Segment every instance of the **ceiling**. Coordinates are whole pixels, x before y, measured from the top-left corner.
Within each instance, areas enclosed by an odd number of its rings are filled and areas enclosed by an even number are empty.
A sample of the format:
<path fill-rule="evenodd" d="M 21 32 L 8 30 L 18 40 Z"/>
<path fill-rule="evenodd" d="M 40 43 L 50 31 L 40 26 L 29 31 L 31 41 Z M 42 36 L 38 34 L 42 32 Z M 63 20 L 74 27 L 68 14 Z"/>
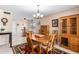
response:
<path fill-rule="evenodd" d="M 28 18 L 32 18 L 33 14 L 36 13 L 37 9 L 37 6 L 35 5 L 0 5 L 0 9 L 5 9 L 3 10 L 11 11 L 15 17 L 15 18 L 19 18 L 17 19 L 25 17 Z M 78 5 L 40 5 L 39 10 L 41 11 L 39 12 L 45 15 L 43 16 L 51 15 L 49 14 L 54 14 L 58 12 L 64 11 L 72 8 L 79 7 Z"/>

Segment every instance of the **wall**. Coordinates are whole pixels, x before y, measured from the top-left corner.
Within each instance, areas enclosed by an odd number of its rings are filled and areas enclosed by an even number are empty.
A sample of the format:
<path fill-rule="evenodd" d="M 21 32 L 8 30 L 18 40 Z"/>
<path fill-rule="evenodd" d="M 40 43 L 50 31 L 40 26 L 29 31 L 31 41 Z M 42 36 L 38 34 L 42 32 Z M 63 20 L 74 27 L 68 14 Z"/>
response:
<path fill-rule="evenodd" d="M 5 28 L 4 29 L 6 30 L 2 31 L 0 30 L 0 32 L 12 32 L 12 13 L 10 14 L 6 14 L 2 13 L 6 10 L 1 10 L 0 8 L 0 29 Z M 4 44 L 9 43 L 9 39 L 8 35 L 0 35 L 0 45 Z M 7 18 L 8 19 L 8 23 L 7 21 L 6 26 L 3 26 L 3 23 L 1 21 L 2 18 Z"/>
<path fill-rule="evenodd" d="M 48 17 L 44 17 L 43 19 L 40 19 L 40 25 L 49 25 L 49 31 L 50 29 L 50 16 L 46 16 Z M 39 25 L 39 27 L 40 27 L 40 26 Z"/>
<path fill-rule="evenodd" d="M 6 14 L 2 13 L 4 12 L 4 10 L 0 10 L 0 30 L 2 28 L 6 29 L 3 31 L 10 32 L 12 31 L 12 25 L 11 27 L 12 21 L 12 14 L 8 15 L 10 14 Z M 3 23 L 1 21 L 2 18 L 7 18 L 8 19 L 8 23 L 7 21 L 6 26 L 3 26 Z"/>
<path fill-rule="evenodd" d="M 44 17 L 43 19 L 40 19 L 40 23 L 41 21 L 40 25 L 49 25 L 50 23 L 50 16 L 46 16 L 48 17 Z"/>
<path fill-rule="evenodd" d="M 44 18 L 39 21 L 41 21 L 41 25 L 50 25 L 50 32 L 51 34 L 52 30 L 59 30 L 59 27 L 52 27 L 52 21 L 50 20 L 57 19 L 59 20 L 60 17 L 65 16 L 77 14 L 79 14 L 79 8 L 73 8 L 68 10 L 67 10 L 54 14 L 49 15 L 51 16 L 44 17 Z"/>
<path fill-rule="evenodd" d="M 0 10 L 0 29 L 3 28 L 5 28 L 5 31 L 2 32 L 12 32 L 12 43 L 13 45 L 20 44 L 26 42 L 24 38 L 22 38 L 22 31 L 24 25 L 26 28 L 27 30 L 29 25 L 27 25 L 28 21 L 25 21 L 23 18 L 19 19 L 14 19 L 19 16 L 15 16 L 14 12 L 13 15 L 11 11 L 11 15 L 3 14 L 4 10 Z M 0 35 L 0 45 L 6 44 L 9 43 L 9 36 L 7 35 Z M 5 25 L 7 26 L 3 26 L 3 22 L 2 24 L 1 19 L 2 17 L 6 17 L 8 19 L 8 23 Z M 36 25 L 35 23 L 34 25 L 36 28 L 35 33 L 38 33 L 39 24 L 37 23 L 40 22 L 35 20 Z M 19 26 L 16 25 L 19 24 Z M 21 15 L 23 16 L 22 13 Z M 6 11 L 6 10 L 5 9 L 5 11 Z M 23 22 L 23 20 L 24 20 L 24 21 Z M 0 30 L 0 32 L 1 32 L 1 31 Z"/>
<path fill-rule="evenodd" d="M 51 20 L 50 18 L 50 22 L 52 19 L 58 19 L 63 16 L 73 15 L 78 14 L 79 14 L 79 8 L 74 8 L 69 10 L 63 11 L 61 12 L 50 16 Z M 53 27 L 51 27 L 50 31 L 52 31 Z M 59 28 L 54 28 L 57 29 L 59 30 Z"/>
<path fill-rule="evenodd" d="M 25 26 L 27 30 L 27 18 L 25 21 L 22 17 L 21 19 L 14 20 L 13 23 L 13 28 L 12 33 L 13 31 L 12 35 L 13 33 L 12 44 L 13 45 L 17 45 L 23 43 L 25 43 L 26 42 L 24 38 L 22 36 L 23 31 L 22 33 L 23 26 L 24 28 Z"/>
<path fill-rule="evenodd" d="M 50 34 L 52 32 L 52 30 L 58 30 L 59 33 L 59 27 L 52 27 L 52 22 L 51 21 L 52 19 L 59 19 L 61 16 L 68 16 L 68 15 L 79 14 L 79 8 L 73 8 L 74 9 L 66 10 L 66 11 L 59 12 L 60 13 L 52 14 L 52 15 L 45 17 L 43 19 L 40 19 L 40 25 L 49 25 L 50 28 L 49 28 L 50 29 Z M 7 17 L 9 19 L 9 22 L 6 25 L 5 27 L 2 25 L 1 21 L 0 21 L 0 28 L 6 28 L 6 30 L 7 32 L 11 32 L 12 30 L 13 36 L 16 36 L 16 35 L 23 35 L 19 33 L 23 33 L 20 31 L 22 29 L 20 25 L 20 28 L 18 27 L 18 29 L 17 29 L 17 25 L 16 24 L 19 23 L 21 25 L 24 24 L 23 19 L 17 20 L 17 21 L 16 20 L 12 20 L 13 14 L 10 15 L 5 15 L 5 14 L 3 14 L 3 12 L 4 10 L 0 10 L 0 20 L 2 17 Z M 15 45 L 20 43 L 25 42 L 23 38 L 21 39 L 21 37 L 17 37 L 15 38 L 15 37 L 13 37 L 13 45 Z M 4 36 L 0 36 L 0 45 L 5 44 L 5 43 L 8 43 L 8 35 L 5 36 L 5 37 Z M 39 26 L 37 28 L 39 28 Z M 6 40 L 5 40 L 6 37 Z M 12 24 L 14 24 L 12 25 Z M 52 11 L 53 12 L 53 11 Z M 20 29 L 20 30 L 19 29 Z M 37 31 L 38 32 L 38 31 Z"/>
<path fill-rule="evenodd" d="M 17 31 L 16 29 L 17 35 L 21 35 L 22 37 L 22 31 L 23 27 L 26 27 L 27 30 L 27 20 L 21 19 L 17 20 L 16 19 L 16 23 Z"/>
<path fill-rule="evenodd" d="M 13 36 L 13 44 L 11 45 L 17 45 L 23 43 L 27 42 L 26 41 L 26 40 L 25 36 L 24 39 L 22 35 L 23 32 L 22 31 L 23 27 L 26 27 L 26 31 L 30 30 L 31 31 L 33 31 L 31 30 L 35 31 L 34 33 L 38 33 L 38 31 L 39 25 L 37 20 L 35 20 L 32 22 L 33 21 L 26 19 L 25 21 L 22 17 L 22 19 L 14 20 L 13 23 L 13 32 L 12 30 L 13 34 L 12 32 Z M 32 27 L 33 25 L 34 29 L 35 30 L 33 30 Z M 20 25 L 17 25 L 18 24 Z"/>
<path fill-rule="evenodd" d="M 58 38 L 59 39 L 59 33 L 60 33 L 59 26 L 59 22 L 58 23 L 58 27 L 52 27 L 52 20 L 54 19 L 58 19 L 58 22 L 59 20 L 59 18 L 63 16 L 74 15 L 75 14 L 79 14 L 79 8 L 74 8 L 72 9 L 66 10 L 58 13 L 49 15 L 50 16 L 44 17 L 44 18 L 39 21 L 41 21 L 41 25 L 49 25 L 50 27 L 50 32 L 51 34 L 53 30 L 56 30 L 58 33 Z M 57 39 L 57 44 L 59 45 L 60 44 L 59 40 L 58 40 Z"/>

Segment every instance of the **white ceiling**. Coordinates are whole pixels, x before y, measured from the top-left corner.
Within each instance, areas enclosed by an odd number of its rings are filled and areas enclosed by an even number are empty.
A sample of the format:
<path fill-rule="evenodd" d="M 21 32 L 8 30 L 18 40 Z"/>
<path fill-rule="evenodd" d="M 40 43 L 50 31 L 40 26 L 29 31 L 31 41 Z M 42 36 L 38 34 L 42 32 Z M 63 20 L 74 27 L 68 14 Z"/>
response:
<path fill-rule="evenodd" d="M 4 9 L 5 10 L 10 11 L 17 17 L 15 18 L 20 18 L 24 17 L 28 18 L 32 18 L 32 16 L 35 12 L 36 14 L 37 8 L 37 6 L 35 5 L 29 5 L 31 6 L 27 5 L 0 5 L 0 9 Z M 39 10 L 40 8 L 40 13 L 44 14 L 44 16 L 51 15 L 49 14 L 54 14 L 58 12 L 59 12 L 73 8 L 78 7 L 79 7 L 78 5 L 40 5 Z"/>

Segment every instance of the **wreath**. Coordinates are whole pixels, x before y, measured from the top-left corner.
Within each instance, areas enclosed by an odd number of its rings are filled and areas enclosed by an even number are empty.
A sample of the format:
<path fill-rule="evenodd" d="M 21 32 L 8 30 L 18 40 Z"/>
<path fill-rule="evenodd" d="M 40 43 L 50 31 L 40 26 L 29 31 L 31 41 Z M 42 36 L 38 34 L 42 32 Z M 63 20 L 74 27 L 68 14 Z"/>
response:
<path fill-rule="evenodd" d="M 6 24 L 8 21 L 8 19 L 6 18 L 2 18 L 1 21 L 3 24 L 3 25 L 7 25 Z"/>

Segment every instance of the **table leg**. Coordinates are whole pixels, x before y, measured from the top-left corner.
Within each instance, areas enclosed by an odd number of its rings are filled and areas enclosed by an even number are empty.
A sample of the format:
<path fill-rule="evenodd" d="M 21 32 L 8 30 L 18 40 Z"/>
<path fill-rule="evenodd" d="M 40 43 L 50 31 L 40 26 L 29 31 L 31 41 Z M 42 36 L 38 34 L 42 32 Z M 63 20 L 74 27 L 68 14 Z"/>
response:
<path fill-rule="evenodd" d="M 12 47 L 12 33 L 10 33 L 9 38 L 10 47 Z"/>
<path fill-rule="evenodd" d="M 41 44 L 39 42 L 39 54 L 41 54 Z"/>

